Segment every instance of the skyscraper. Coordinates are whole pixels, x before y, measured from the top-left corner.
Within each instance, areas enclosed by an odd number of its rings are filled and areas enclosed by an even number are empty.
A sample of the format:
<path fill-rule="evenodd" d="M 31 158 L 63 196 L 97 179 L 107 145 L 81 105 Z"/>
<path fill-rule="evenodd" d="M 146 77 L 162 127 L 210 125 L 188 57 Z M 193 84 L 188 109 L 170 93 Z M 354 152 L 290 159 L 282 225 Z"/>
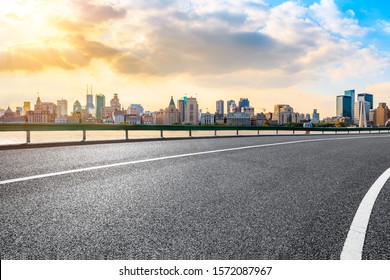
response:
<path fill-rule="evenodd" d="M 80 102 L 77 100 L 76 100 L 73 105 L 73 112 L 81 112 L 82 110 L 82 108 Z"/>
<path fill-rule="evenodd" d="M 185 122 L 186 112 L 187 96 L 184 96 L 184 97 L 178 100 L 178 109 L 180 112 L 180 120 L 183 124 Z"/>
<path fill-rule="evenodd" d="M 189 97 L 191 98 L 187 98 L 186 102 L 185 111 L 185 122 L 188 123 L 195 125 L 198 125 L 199 121 L 198 120 L 198 104 L 196 98 Z"/>
<path fill-rule="evenodd" d="M 351 105 L 350 107 L 352 97 L 351 96 L 341 95 L 336 97 L 336 116 L 339 117 L 346 117 L 350 118 L 350 121 L 353 122 L 352 117 Z"/>
<path fill-rule="evenodd" d="M 357 99 L 359 101 L 366 101 L 370 103 L 370 109 L 373 109 L 373 95 L 368 93 L 359 93 Z"/>
<path fill-rule="evenodd" d="M 92 90 L 92 86 L 91 86 L 89 94 L 88 91 L 88 86 L 87 86 L 86 103 L 86 112 L 92 114 L 94 111 L 95 107 L 93 103 L 93 97 Z"/>
<path fill-rule="evenodd" d="M 31 110 L 31 107 L 30 102 L 26 102 L 25 100 L 23 108 L 25 114 L 27 114 L 27 112 Z"/>
<path fill-rule="evenodd" d="M 217 101 L 216 102 L 216 113 L 219 114 L 224 115 L 224 102 L 223 100 L 219 100 Z"/>
<path fill-rule="evenodd" d="M 345 96 L 349 96 L 351 97 L 350 104 L 350 110 L 351 114 L 350 119 L 351 117 L 351 122 L 355 121 L 354 120 L 354 112 L 355 96 L 355 91 L 354 89 L 352 90 L 346 90 L 344 93 Z"/>
<path fill-rule="evenodd" d="M 239 103 L 239 110 L 241 113 L 242 109 L 242 108 L 246 107 L 250 107 L 250 103 L 248 99 L 249 98 L 240 98 Z"/>
<path fill-rule="evenodd" d="M 285 104 L 277 104 L 275 105 L 274 106 L 274 112 L 272 116 L 272 120 L 275 121 L 277 121 L 279 125 L 292 122 L 294 112 L 293 108 L 289 105 Z"/>
<path fill-rule="evenodd" d="M 312 118 L 311 122 L 315 124 L 315 123 L 319 123 L 320 121 L 320 115 L 317 111 L 317 109 L 314 109 L 313 111 Z"/>
<path fill-rule="evenodd" d="M 234 100 L 230 100 L 228 101 L 227 102 L 227 112 L 228 114 L 231 113 L 231 105 L 236 103 L 235 102 Z"/>
<path fill-rule="evenodd" d="M 65 116 L 67 115 L 68 109 L 68 104 L 67 100 L 61 99 L 63 100 L 57 100 L 57 115 L 58 117 Z"/>
<path fill-rule="evenodd" d="M 96 103 L 96 119 L 100 120 L 103 118 L 102 111 L 104 106 L 105 108 L 105 96 L 101 94 L 97 94 L 95 98 L 96 98 L 95 105 Z"/>

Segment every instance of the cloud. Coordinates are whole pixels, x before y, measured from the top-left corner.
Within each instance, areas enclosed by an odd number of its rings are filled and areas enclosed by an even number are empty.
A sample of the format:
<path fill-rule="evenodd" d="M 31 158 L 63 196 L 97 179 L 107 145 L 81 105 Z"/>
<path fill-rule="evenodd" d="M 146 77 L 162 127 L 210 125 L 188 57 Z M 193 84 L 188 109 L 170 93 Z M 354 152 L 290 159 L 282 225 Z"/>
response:
<path fill-rule="evenodd" d="M 0 51 L 0 72 L 26 71 L 31 72 L 42 71 L 52 67 L 61 68 L 67 70 L 72 70 L 88 66 L 92 59 L 102 59 L 109 61 L 119 54 L 119 51 L 113 48 L 106 46 L 99 42 L 86 40 L 81 34 L 77 36 L 71 36 L 67 38 L 63 38 L 63 41 L 59 47 L 56 40 L 46 39 L 41 45 L 16 45 L 6 50 Z"/>
<path fill-rule="evenodd" d="M 314 19 L 317 20 L 321 27 L 333 33 L 340 35 L 344 37 L 360 37 L 364 36 L 368 32 L 367 28 L 360 27 L 357 20 L 353 18 L 355 13 L 349 9 L 345 15 L 341 12 L 333 0 L 321 0 L 320 4 L 314 3 L 310 8 Z"/>
<path fill-rule="evenodd" d="M 126 9 L 119 7 L 114 7 L 110 5 L 99 5 L 95 4 L 90 1 L 78 0 L 72 0 L 72 6 L 74 7 L 74 11 L 78 19 L 87 21 L 97 23 L 105 21 L 112 19 L 117 19 L 126 17 Z"/>
<path fill-rule="evenodd" d="M 390 22 L 388 21 L 382 20 L 378 20 L 377 22 L 384 32 L 389 33 L 390 33 Z"/>
<path fill-rule="evenodd" d="M 359 36 L 363 36 L 367 30 L 360 27 L 352 12 L 342 13 L 332 0 L 323 0 L 310 6 L 290 1 L 274 6 L 268 5 L 262 1 L 193 1 L 189 0 L 143 1 L 137 0 L 113 6 L 103 0 L 98 2 L 72 1 L 70 6 L 76 14 L 71 18 L 68 13 L 51 15 L 47 40 L 46 46 L 35 43 L 28 48 L 15 45 L 0 54 L 6 63 L 0 66 L 1 71 L 25 70 L 30 71 L 41 71 L 51 67 L 70 69 L 89 66 L 92 60 L 99 59 L 103 61 L 116 72 L 127 75 L 142 75 L 154 77 L 163 77 L 183 74 L 204 80 L 206 74 L 223 84 L 222 77 L 245 74 L 249 77 L 269 85 L 264 77 L 271 81 L 283 80 L 284 84 L 289 85 L 307 79 L 317 79 L 320 75 L 333 77 L 366 75 L 367 69 L 374 75 L 381 72 L 383 68 L 388 66 L 388 61 L 375 47 L 363 47 L 359 40 Z M 54 57 L 47 60 L 45 50 Z M 239 84 L 239 79 L 229 78 Z"/>

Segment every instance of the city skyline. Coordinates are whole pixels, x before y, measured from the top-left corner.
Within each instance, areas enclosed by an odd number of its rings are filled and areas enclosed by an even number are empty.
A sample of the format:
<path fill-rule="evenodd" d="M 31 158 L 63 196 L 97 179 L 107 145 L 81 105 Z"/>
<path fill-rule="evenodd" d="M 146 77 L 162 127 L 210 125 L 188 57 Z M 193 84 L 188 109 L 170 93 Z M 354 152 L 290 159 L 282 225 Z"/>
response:
<path fill-rule="evenodd" d="M 0 57 L 1 107 L 12 107 L 23 106 L 17 100 L 34 102 L 38 90 L 42 99 L 48 100 L 65 99 L 69 101 L 79 99 L 86 84 L 93 84 L 95 94 L 109 95 L 115 92 L 121 94 L 123 104 L 142 104 L 152 112 L 164 107 L 169 96 L 197 96 L 200 108 L 213 108 L 216 100 L 238 100 L 243 96 L 249 98 L 256 107 L 265 108 L 270 111 L 276 103 L 294 104 L 294 108 L 299 112 L 310 113 L 314 107 L 324 116 L 335 116 L 334 96 L 342 94 L 343 89 L 355 88 L 357 92 L 370 92 L 376 96 L 375 108 L 379 101 L 390 103 L 390 83 L 389 78 L 390 38 L 389 4 L 380 2 L 318 0 L 314 1 L 228 1 L 208 3 L 204 1 L 156 1 L 146 4 L 142 1 L 115 1 L 44 1 L 5 1 L 0 12 L 2 39 L 0 46 Z"/>

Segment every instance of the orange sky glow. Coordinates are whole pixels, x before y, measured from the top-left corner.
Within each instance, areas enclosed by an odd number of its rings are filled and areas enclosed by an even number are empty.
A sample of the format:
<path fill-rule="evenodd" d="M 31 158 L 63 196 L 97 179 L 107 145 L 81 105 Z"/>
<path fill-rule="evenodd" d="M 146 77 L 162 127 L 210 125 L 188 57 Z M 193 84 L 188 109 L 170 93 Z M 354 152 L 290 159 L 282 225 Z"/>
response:
<path fill-rule="evenodd" d="M 322 117 L 335 115 L 335 98 L 347 89 L 373 93 L 376 107 L 378 102 L 390 103 L 389 52 L 372 44 L 364 45 L 364 39 L 370 31 L 350 15 L 340 9 L 333 0 L 324 0 L 305 5 L 298 2 L 288 1 L 272 6 L 265 1 L 183 1 L 138 1 L 102 0 L 98 1 L 58 0 L 1 0 L 0 19 L 0 108 L 23 106 L 23 101 L 35 102 L 38 91 L 42 100 L 55 102 L 61 98 L 68 99 L 69 111 L 74 101 L 79 100 L 85 105 L 86 85 L 92 84 L 94 94 L 104 94 L 108 102 L 114 93 L 118 93 L 122 105 L 126 108 L 132 103 L 141 103 L 146 110 L 152 111 L 167 107 L 171 96 L 176 100 L 184 96 L 197 96 L 200 107 L 203 111 L 215 112 L 215 100 L 237 100 L 241 97 L 247 97 L 257 113 L 262 107 L 272 112 L 274 103 L 289 104 L 299 113 L 311 113 L 314 108 L 318 109 Z"/>

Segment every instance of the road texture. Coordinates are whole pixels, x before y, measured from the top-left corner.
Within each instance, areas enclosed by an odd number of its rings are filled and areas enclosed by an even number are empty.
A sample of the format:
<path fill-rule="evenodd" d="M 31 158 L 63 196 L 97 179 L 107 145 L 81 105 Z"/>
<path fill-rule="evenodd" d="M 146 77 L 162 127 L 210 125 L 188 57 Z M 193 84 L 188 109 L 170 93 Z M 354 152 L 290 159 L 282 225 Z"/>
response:
<path fill-rule="evenodd" d="M 309 139 L 333 139 L 337 140 L 296 143 L 179 157 L 80 172 L 0 185 L 1 218 L 1 259 L 339 259 L 351 222 L 362 199 L 375 180 L 390 166 L 390 136 L 382 134 L 344 140 L 349 136 L 275 136 L 213 139 L 198 139 L 129 143 L 0 151 L 0 181 L 67 170 L 198 152 Z M 363 251 L 363 259 L 390 259 L 390 183 L 387 182 L 377 199 L 371 216 Z"/>

